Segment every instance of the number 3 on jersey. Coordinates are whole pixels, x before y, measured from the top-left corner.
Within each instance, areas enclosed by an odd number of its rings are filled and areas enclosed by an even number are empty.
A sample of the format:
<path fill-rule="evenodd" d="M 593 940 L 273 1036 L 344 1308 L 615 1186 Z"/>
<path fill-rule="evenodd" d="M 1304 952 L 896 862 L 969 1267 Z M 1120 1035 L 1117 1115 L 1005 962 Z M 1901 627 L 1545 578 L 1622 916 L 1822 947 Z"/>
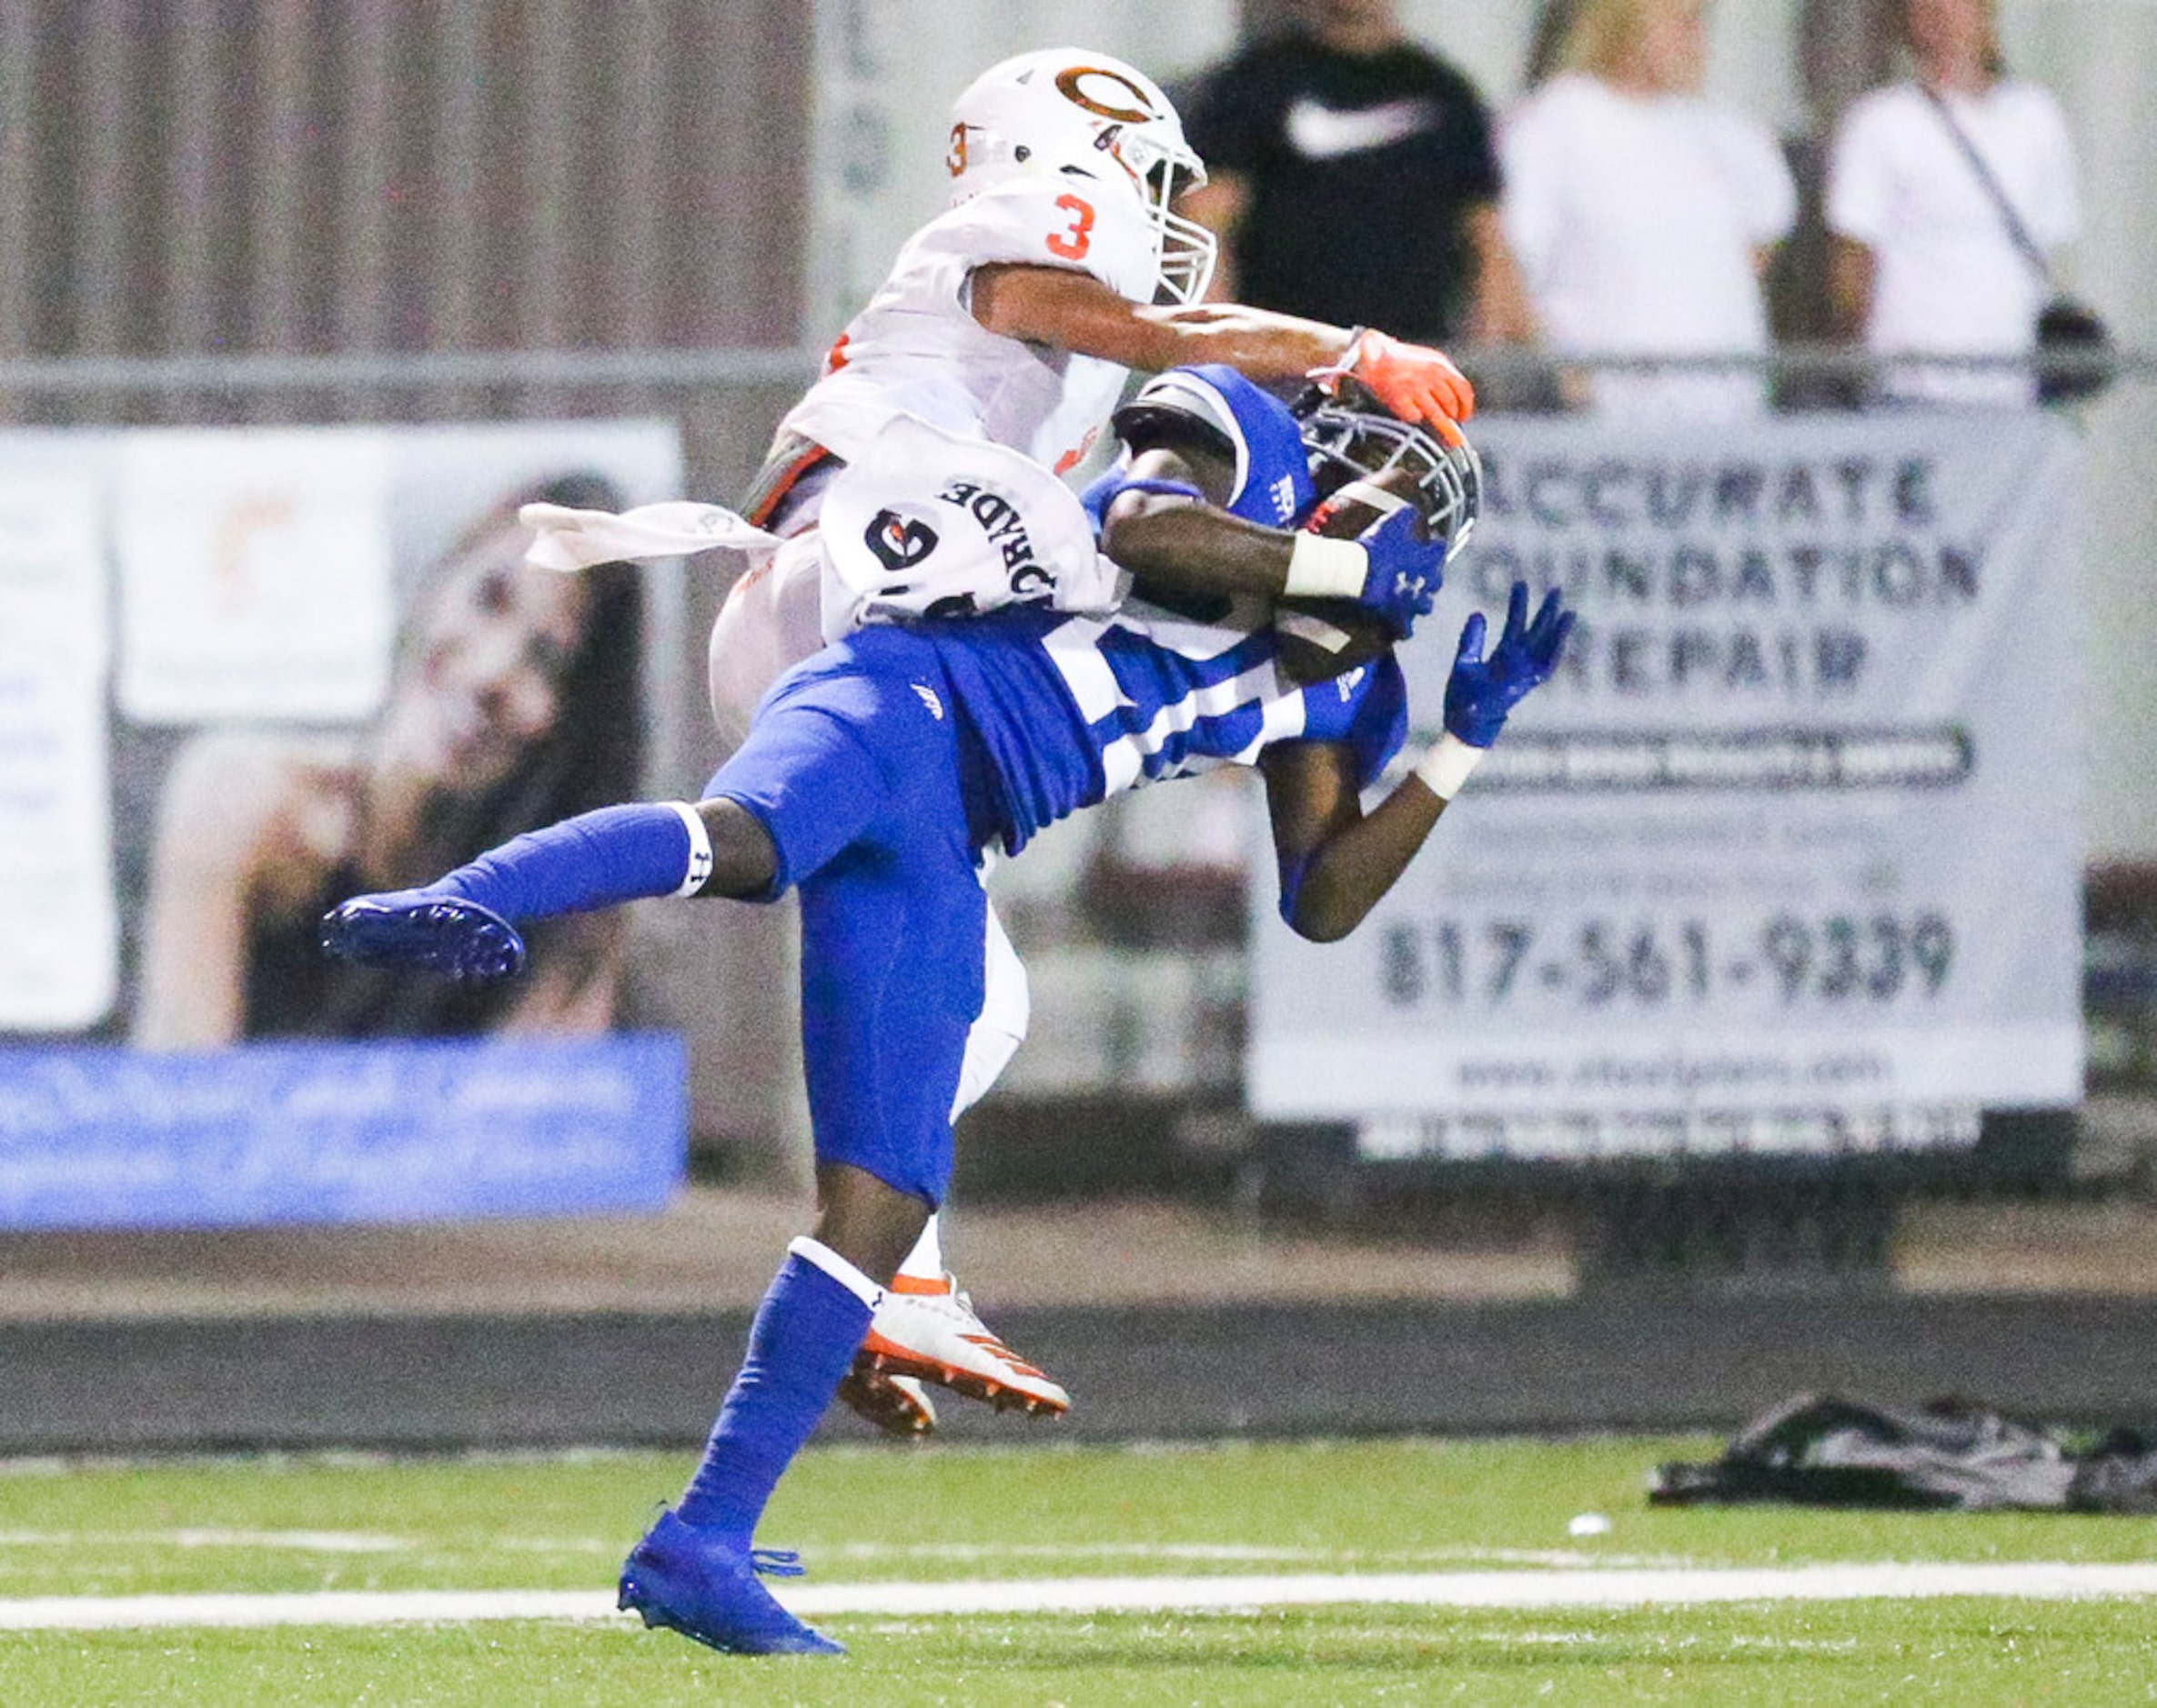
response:
<path fill-rule="evenodd" d="M 1084 258 L 1091 249 L 1091 235 L 1096 217 L 1094 206 L 1075 195 L 1066 193 L 1056 200 L 1054 206 L 1072 214 L 1072 223 L 1068 228 L 1052 233 L 1044 241 L 1049 253 L 1066 260 L 1076 261 Z"/>

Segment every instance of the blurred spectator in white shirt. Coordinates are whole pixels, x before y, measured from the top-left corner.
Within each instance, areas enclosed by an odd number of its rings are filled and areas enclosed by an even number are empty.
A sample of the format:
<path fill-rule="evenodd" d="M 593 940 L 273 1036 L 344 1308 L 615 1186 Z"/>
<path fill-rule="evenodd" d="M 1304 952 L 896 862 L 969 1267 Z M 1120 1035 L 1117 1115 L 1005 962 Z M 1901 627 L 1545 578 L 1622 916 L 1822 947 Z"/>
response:
<path fill-rule="evenodd" d="M 1547 347 L 1555 354 L 1641 356 L 1759 355 L 1771 347 L 1760 276 L 1773 247 L 1796 218 L 1796 191 L 1773 134 L 1762 123 L 1698 98 L 1707 47 L 1703 0 L 1580 0 L 1557 43 L 1548 76 L 1506 117 L 1499 140 L 1505 176 L 1503 218 Z M 1733 419 L 1761 411 L 1769 395 L 1764 375 L 1749 368 L 1718 372 L 1603 371 L 1577 383 L 1598 412 L 1627 418 Z"/>
<path fill-rule="evenodd" d="M 2050 92 L 2005 73 L 1991 0 L 1902 0 L 1900 17 L 1914 75 L 1853 102 L 1837 129 L 1829 156 L 1826 215 L 1833 237 L 1830 285 L 1840 327 L 1872 352 L 2024 356 L 2034 348 L 2034 322 L 2050 287 L 2013 240 L 2000 207 L 1949 125 L 1949 116 L 1980 155 L 2035 245 L 2051 251 L 2078 236 L 2081 218 L 2074 156 L 2061 109 Z M 1881 371 L 1876 390 L 1890 399 L 2026 404 L 2034 397 L 2034 381 L 2025 373 L 1899 363 Z"/>

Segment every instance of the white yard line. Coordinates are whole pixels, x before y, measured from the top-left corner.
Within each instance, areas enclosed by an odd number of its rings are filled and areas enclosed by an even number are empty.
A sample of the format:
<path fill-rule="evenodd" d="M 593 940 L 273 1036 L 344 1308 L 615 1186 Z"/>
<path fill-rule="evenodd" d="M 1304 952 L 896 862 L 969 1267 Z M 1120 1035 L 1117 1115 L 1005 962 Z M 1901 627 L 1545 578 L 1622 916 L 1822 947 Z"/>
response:
<path fill-rule="evenodd" d="M 2157 1596 L 2157 1564 L 2013 1563 L 1850 1564 L 1769 1569 L 1652 1569 L 1053 1579 L 1024 1581 L 783 1585 L 776 1592 L 791 1610 L 804 1616 L 1225 1611 L 1294 1605 L 1366 1604 L 1491 1609 L 1674 1605 L 1741 1602 L 1974 1597 L 2049 1599 Z M 367 1625 L 499 1620 L 620 1621 L 609 1593 L 586 1591 L 420 1592 L 0 1599 L 0 1629 L 112 1629 L 176 1626 Z"/>
<path fill-rule="evenodd" d="M 420 1544 L 401 1538 L 360 1532 L 314 1531 L 251 1531 L 202 1528 L 181 1528 L 149 1532 L 62 1532 L 0 1531 L 0 1547 L 51 1547 L 121 1546 L 132 1548 L 164 1546 L 184 1549 L 229 1547 L 237 1549 L 338 1553 L 416 1552 Z"/>
<path fill-rule="evenodd" d="M 1681 1554 L 1547 1549 L 1457 1548 L 1358 1550 L 1231 1544 L 1124 1542 L 962 1543 L 900 1543 L 848 1542 L 819 1547 L 817 1560 L 828 1569 L 837 1562 L 1058 1562 L 1135 1560 L 1346 1572 L 1426 1570 L 1479 1565 L 1611 1568 L 1626 1566 L 1683 1569 L 1705 1562 Z M 309 1530 L 249 1530 L 191 1527 L 159 1530 L 0 1530 L 0 1548 L 235 1549 L 328 1553 L 456 1553 L 460 1549 L 439 1542 L 368 1532 Z M 627 1544 L 615 1537 L 487 1536 L 486 1549 L 546 1554 L 620 1556 Z"/>

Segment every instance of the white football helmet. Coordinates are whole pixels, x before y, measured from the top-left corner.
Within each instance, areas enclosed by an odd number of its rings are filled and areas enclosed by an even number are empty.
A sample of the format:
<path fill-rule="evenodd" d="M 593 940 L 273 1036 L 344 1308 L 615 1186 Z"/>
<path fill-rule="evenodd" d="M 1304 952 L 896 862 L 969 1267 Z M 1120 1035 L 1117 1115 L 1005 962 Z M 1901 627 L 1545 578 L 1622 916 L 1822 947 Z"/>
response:
<path fill-rule="evenodd" d="M 952 107 L 950 168 L 953 205 L 1019 174 L 1078 174 L 1131 190 L 1152 236 L 1156 261 L 1156 297 L 1180 305 L 1198 302 L 1211 279 L 1215 257 L 1215 238 L 1204 226 L 1172 211 L 1174 198 L 1205 182 L 1204 166 L 1184 139 L 1180 119 L 1161 88 L 1136 68 L 1108 55 L 1073 47 L 1019 55 L 990 67 L 961 94 Z"/>

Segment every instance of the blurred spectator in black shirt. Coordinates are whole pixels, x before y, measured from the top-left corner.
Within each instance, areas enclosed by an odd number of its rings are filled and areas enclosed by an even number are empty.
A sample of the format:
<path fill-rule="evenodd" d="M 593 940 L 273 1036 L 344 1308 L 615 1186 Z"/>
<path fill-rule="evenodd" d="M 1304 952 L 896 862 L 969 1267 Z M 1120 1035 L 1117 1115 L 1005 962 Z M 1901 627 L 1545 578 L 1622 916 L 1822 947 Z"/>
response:
<path fill-rule="evenodd" d="M 1214 296 L 1349 326 L 1370 326 L 1421 342 L 1527 340 L 1533 330 L 1525 294 L 1497 216 L 1501 180 L 1487 108 L 1464 74 L 1406 37 L 1392 0 L 1303 0 L 1301 25 L 1288 35 L 1250 47 L 1204 76 L 1183 103 L 1188 137 L 1206 164 L 1210 178 L 1183 206 L 1223 238 Z"/>

